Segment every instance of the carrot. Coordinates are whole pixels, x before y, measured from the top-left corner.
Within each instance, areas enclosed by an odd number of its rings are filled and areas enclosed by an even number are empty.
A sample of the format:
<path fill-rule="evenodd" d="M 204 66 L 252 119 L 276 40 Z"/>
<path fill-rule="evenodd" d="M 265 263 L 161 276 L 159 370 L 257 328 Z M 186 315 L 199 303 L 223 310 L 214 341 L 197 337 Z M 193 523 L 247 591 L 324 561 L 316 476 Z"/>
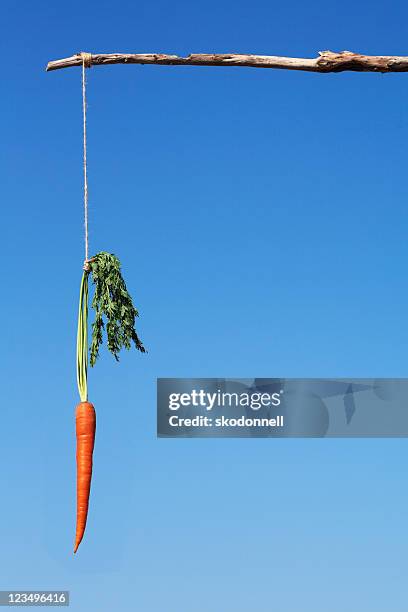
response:
<path fill-rule="evenodd" d="M 77 500 L 76 531 L 74 553 L 76 552 L 83 537 L 85 530 L 87 518 L 92 472 L 92 457 L 94 446 L 96 423 L 96 418 L 94 406 L 89 401 L 82 401 L 77 405 L 76 412 L 76 427 L 77 449 L 76 455 L 77 465 Z"/>

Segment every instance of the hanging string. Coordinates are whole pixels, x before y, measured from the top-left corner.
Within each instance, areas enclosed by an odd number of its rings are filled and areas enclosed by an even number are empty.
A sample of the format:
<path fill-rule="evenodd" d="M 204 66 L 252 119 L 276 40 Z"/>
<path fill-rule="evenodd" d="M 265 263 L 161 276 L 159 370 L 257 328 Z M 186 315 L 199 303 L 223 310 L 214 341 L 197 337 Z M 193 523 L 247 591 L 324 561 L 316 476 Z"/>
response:
<path fill-rule="evenodd" d="M 90 267 L 88 262 L 89 258 L 89 242 L 88 219 L 88 187 L 87 164 L 87 117 L 86 112 L 87 108 L 86 95 L 86 82 L 85 69 L 91 66 L 92 62 L 92 55 L 89 53 L 81 53 L 82 61 L 82 97 L 83 119 L 83 160 L 84 182 L 84 229 L 85 251 L 84 270 L 89 271 Z"/>
<path fill-rule="evenodd" d="M 88 351 L 88 274 L 91 269 L 89 259 L 88 215 L 88 191 L 87 168 L 87 152 L 86 109 L 87 105 L 86 100 L 86 84 L 85 69 L 91 66 L 92 62 L 92 56 L 88 53 L 81 53 L 82 61 L 82 99 L 83 121 L 83 160 L 84 182 L 84 206 L 85 258 L 83 268 L 84 271 L 81 282 L 78 316 L 77 341 L 76 354 L 76 364 L 77 384 L 81 402 L 87 401 L 88 396 L 87 381 Z"/>

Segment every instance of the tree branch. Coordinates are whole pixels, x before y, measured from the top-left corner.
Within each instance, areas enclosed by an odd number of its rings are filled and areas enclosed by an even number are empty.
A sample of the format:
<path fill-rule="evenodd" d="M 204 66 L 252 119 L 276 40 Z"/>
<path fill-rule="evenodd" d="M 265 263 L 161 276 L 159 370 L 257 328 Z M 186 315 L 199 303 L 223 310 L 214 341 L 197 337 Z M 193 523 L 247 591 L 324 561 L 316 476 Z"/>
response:
<path fill-rule="evenodd" d="M 329 51 L 319 52 L 318 58 L 296 58 L 273 56 L 234 54 L 191 54 L 185 57 L 174 55 L 148 53 L 144 54 L 125 54 L 121 53 L 105 54 L 92 54 L 88 60 L 88 65 L 129 64 L 182 65 L 201 66 L 239 66 L 295 70 L 323 73 L 333 73 L 346 71 L 365 72 L 408 72 L 408 56 L 369 56 L 345 51 L 337 53 Z M 46 69 L 48 71 L 82 65 L 82 57 L 80 53 L 71 57 L 49 62 Z"/>

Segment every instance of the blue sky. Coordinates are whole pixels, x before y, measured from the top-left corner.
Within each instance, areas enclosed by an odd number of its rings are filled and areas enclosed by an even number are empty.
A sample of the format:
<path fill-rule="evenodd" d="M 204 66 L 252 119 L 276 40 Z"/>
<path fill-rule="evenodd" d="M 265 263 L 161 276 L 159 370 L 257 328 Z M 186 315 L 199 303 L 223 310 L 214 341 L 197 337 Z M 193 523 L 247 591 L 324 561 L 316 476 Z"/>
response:
<path fill-rule="evenodd" d="M 82 153 L 80 69 L 45 74 L 46 62 L 84 50 L 94 52 L 245 52 L 313 57 L 323 49 L 406 55 L 408 7 L 402 2 L 259 2 L 255 5 L 239 1 L 119 3 L 91 0 L 75 7 L 61 2 L 2 2 L 2 141 L 1 154 L 3 320 L 1 484 L 2 489 L 0 579 L 1 589 L 70 589 L 72 610 L 167 612 L 322 612 L 403 611 L 405 604 L 407 486 L 406 440 L 156 440 L 155 377 L 407 376 L 407 208 L 408 75 L 359 74 L 326 75 L 249 69 L 119 66 L 90 69 L 88 76 L 91 253 L 106 249 L 117 254 L 141 315 L 138 328 L 150 354 L 126 353 L 118 364 L 106 353 L 89 376 L 90 395 L 99 416 L 88 532 L 76 558 L 72 554 L 75 506 L 75 331 L 82 258 Z"/>

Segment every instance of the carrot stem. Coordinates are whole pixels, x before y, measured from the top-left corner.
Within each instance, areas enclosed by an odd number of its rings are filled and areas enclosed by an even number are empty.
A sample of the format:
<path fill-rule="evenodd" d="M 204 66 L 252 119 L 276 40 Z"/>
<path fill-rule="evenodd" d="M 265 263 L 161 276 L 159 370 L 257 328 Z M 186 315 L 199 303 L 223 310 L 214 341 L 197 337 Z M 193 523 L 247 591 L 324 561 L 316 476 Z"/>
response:
<path fill-rule="evenodd" d="M 77 342 L 76 362 L 77 364 L 77 384 L 81 402 L 86 402 L 88 397 L 87 382 L 88 356 L 88 272 L 84 270 L 82 277 L 80 291 L 78 317 Z"/>

